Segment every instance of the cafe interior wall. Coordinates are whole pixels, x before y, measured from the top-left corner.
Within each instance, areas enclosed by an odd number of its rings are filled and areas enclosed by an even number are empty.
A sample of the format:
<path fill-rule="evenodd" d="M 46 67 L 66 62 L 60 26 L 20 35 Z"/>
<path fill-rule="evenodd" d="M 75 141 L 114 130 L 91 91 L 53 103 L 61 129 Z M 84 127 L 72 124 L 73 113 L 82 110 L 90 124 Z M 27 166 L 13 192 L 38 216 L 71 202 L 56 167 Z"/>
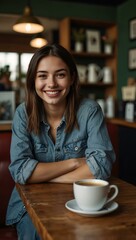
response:
<path fill-rule="evenodd" d="M 118 75 L 118 90 L 117 95 L 119 100 L 120 99 L 122 98 L 121 90 L 122 86 L 126 86 L 127 84 L 128 78 L 135 78 L 136 80 L 136 70 L 130 70 L 128 66 L 128 55 L 129 49 L 136 48 L 136 39 L 134 40 L 130 40 L 129 34 L 130 26 L 130 20 L 132 19 L 136 19 L 136 1 L 134 0 L 129 0 L 129 1 L 123 4 L 117 8 L 117 15 L 118 35 L 118 71 L 117 69 Z"/>
<path fill-rule="evenodd" d="M 125 3 L 117 8 L 117 14 L 118 36 L 118 71 L 117 69 L 118 75 L 118 93 L 117 91 L 118 100 L 123 98 L 122 97 L 121 90 L 122 86 L 126 86 L 128 82 L 128 78 L 135 78 L 136 80 L 136 70 L 130 70 L 128 66 L 128 53 L 129 49 L 134 48 L 136 48 L 136 39 L 132 41 L 130 38 L 129 30 L 130 28 L 130 20 L 136 18 L 136 1 L 134 0 L 129 0 L 129 1 Z M 136 130 L 135 128 L 120 126 L 118 130 L 118 136 L 119 152 L 118 156 L 119 162 L 119 177 L 124 180 L 136 185 L 136 176 L 135 172 L 136 166 L 136 153 L 135 148 Z M 125 137 L 123 136 L 127 136 L 127 138 Z"/>

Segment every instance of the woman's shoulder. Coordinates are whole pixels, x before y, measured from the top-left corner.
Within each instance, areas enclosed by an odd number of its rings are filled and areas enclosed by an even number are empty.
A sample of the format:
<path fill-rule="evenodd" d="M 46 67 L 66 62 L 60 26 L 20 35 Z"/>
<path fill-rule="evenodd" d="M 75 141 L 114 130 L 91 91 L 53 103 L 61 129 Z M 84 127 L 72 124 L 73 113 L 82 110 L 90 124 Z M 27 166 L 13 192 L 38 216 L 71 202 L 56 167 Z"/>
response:
<path fill-rule="evenodd" d="M 94 100 L 87 98 L 83 99 L 82 100 L 80 103 L 78 111 L 78 116 L 80 115 L 84 116 L 82 115 L 89 116 L 91 114 L 92 114 L 96 112 L 101 112 L 101 110 L 99 104 Z"/>
<path fill-rule="evenodd" d="M 91 108 L 95 108 L 99 107 L 98 103 L 94 100 L 87 98 L 85 98 L 81 100 L 79 108 L 88 108 L 86 109 Z"/>
<path fill-rule="evenodd" d="M 102 111 L 99 104 L 94 100 L 90 99 L 83 99 L 82 102 L 81 102 L 79 107 L 77 116 L 78 120 L 83 118 L 84 124 L 86 120 L 92 118 L 96 120 L 99 118 L 101 118 L 102 120 L 103 116 Z"/>
<path fill-rule="evenodd" d="M 21 116 L 23 117 L 21 118 L 26 117 L 26 107 L 24 102 L 22 103 L 20 103 L 16 108 L 15 113 L 15 117 L 17 115 Z"/>
<path fill-rule="evenodd" d="M 25 103 L 24 102 L 20 103 L 16 108 L 16 111 L 20 111 L 18 112 L 23 111 L 25 110 L 26 111 Z"/>

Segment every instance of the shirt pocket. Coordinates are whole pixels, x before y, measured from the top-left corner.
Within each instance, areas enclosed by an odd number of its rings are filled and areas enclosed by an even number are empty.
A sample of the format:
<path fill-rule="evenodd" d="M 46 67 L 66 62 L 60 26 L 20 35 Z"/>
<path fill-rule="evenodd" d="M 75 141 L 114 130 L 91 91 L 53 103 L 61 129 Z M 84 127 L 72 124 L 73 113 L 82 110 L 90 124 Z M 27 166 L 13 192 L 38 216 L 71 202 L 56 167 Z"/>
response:
<path fill-rule="evenodd" d="M 35 143 L 34 148 L 34 152 L 35 158 L 41 162 L 41 161 L 45 161 L 45 157 L 48 151 L 48 145 L 40 143 Z"/>
<path fill-rule="evenodd" d="M 65 159 L 72 158 L 84 157 L 85 155 L 85 151 L 87 146 L 87 142 L 86 139 L 82 139 L 80 140 L 74 141 L 70 143 L 65 145 L 64 148 Z"/>

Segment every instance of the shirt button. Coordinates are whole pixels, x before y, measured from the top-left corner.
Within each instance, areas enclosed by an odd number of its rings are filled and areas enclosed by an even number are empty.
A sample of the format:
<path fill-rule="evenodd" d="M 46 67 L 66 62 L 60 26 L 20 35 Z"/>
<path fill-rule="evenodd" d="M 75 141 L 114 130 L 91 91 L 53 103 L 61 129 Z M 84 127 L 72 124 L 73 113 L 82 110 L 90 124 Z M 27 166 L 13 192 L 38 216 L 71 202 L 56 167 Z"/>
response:
<path fill-rule="evenodd" d="M 75 148 L 75 151 L 79 150 L 78 149 L 77 145 Z"/>
<path fill-rule="evenodd" d="M 58 151 L 59 153 L 60 149 L 59 147 L 55 149 L 57 150 L 55 151 Z"/>

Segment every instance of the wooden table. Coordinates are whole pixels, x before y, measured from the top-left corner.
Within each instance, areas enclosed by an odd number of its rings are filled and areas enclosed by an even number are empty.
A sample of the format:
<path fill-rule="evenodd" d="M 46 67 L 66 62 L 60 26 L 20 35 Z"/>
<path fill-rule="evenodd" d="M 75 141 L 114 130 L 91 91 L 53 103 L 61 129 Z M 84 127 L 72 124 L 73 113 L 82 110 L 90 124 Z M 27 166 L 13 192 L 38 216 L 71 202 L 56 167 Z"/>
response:
<path fill-rule="evenodd" d="M 136 239 L 136 187 L 119 179 L 115 178 L 109 181 L 117 185 L 119 189 L 119 194 L 115 201 L 119 203 L 119 208 L 115 211 L 107 215 L 99 217 L 84 217 L 72 212 L 65 208 L 65 203 L 69 200 L 73 199 L 72 184 L 67 184 L 45 183 L 42 184 L 16 185 L 19 193 L 34 224 L 39 234 L 43 240 L 111 240 L 124 240 L 128 239 L 131 240 Z"/>

